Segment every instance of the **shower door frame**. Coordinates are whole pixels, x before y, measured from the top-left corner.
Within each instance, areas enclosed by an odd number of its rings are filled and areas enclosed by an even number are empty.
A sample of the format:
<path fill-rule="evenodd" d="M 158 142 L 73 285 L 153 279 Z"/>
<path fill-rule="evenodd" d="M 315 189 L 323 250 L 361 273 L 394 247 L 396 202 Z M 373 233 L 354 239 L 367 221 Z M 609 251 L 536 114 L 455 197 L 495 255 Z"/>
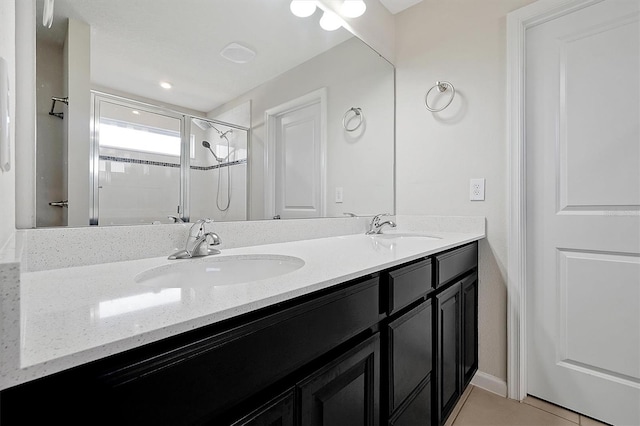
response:
<path fill-rule="evenodd" d="M 100 101 L 107 101 L 128 108 L 144 110 L 149 112 L 166 116 L 180 120 L 180 137 L 181 141 L 180 158 L 180 172 L 179 217 L 186 222 L 190 221 L 190 150 L 191 120 L 195 118 L 246 132 L 247 136 L 247 150 L 246 195 L 245 206 L 248 213 L 250 194 L 250 182 L 251 134 L 250 128 L 206 117 L 190 114 L 108 93 L 92 90 L 91 94 L 90 129 L 90 185 L 89 222 L 90 226 L 99 226 L 99 164 L 100 160 L 99 147 L 99 128 L 96 124 L 100 118 Z"/>

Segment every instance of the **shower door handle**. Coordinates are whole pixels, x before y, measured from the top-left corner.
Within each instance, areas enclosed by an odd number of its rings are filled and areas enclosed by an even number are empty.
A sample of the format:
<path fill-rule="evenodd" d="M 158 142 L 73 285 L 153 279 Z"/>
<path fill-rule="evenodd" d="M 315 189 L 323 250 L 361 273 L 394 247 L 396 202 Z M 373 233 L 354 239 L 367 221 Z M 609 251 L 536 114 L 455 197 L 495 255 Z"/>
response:
<path fill-rule="evenodd" d="M 65 201 L 51 202 L 50 201 L 49 205 L 55 207 L 68 208 L 68 200 L 63 200 Z"/>

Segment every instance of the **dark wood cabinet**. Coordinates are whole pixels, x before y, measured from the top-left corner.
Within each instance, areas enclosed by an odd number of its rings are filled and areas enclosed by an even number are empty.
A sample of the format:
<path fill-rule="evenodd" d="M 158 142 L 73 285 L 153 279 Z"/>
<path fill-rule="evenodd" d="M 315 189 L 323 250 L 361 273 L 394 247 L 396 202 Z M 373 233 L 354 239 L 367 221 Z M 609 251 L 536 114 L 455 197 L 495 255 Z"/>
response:
<path fill-rule="evenodd" d="M 465 388 L 470 382 L 478 368 L 478 324 L 477 275 L 475 272 L 452 285 L 436 296 L 437 312 L 436 322 L 437 326 L 437 406 L 439 423 L 443 424 L 451 412 Z"/>
<path fill-rule="evenodd" d="M 437 306 L 437 372 L 437 402 L 439 423 L 443 423 L 454 407 L 461 394 L 461 344 L 461 300 L 460 283 L 457 283 L 436 296 Z"/>
<path fill-rule="evenodd" d="M 463 386 L 468 385 L 478 368 L 478 283 L 476 273 L 461 282 L 462 334 L 462 368 Z"/>
<path fill-rule="evenodd" d="M 422 259 L 407 265 L 397 268 L 384 274 L 382 289 L 387 292 L 385 306 L 385 311 L 390 315 L 396 312 L 410 304 L 416 300 L 432 291 L 432 259 Z"/>
<path fill-rule="evenodd" d="M 478 368 L 478 306 L 477 243 L 472 243 L 310 294 L 26 383 L 0 392 L 0 426 L 23 424 L 69 425 L 190 424 L 249 426 L 337 425 L 354 426 L 390 425 L 399 426 L 443 424 Z"/>
<path fill-rule="evenodd" d="M 300 424 L 312 426 L 372 426 L 379 425 L 379 369 L 380 362 L 379 335 L 376 334 L 329 364 L 319 370 L 297 385 L 298 389 L 300 409 Z"/>
<path fill-rule="evenodd" d="M 435 397 L 436 417 L 438 424 L 443 425 L 478 368 L 478 315 L 477 242 L 435 256 L 435 281 L 438 287 L 435 297 L 436 359 L 435 378 Z"/>
<path fill-rule="evenodd" d="M 433 348 L 432 329 L 432 300 L 426 300 L 419 305 L 397 319 L 388 324 L 389 372 L 389 380 L 390 384 L 389 401 L 390 412 L 394 412 L 417 387 L 422 382 L 431 374 L 433 366 L 432 352 Z"/>
<path fill-rule="evenodd" d="M 477 243 L 472 243 L 435 256 L 436 270 L 437 272 L 436 287 L 442 287 L 465 274 L 469 271 L 477 267 L 478 258 Z"/>
<path fill-rule="evenodd" d="M 432 386 L 431 375 L 418 388 L 414 396 L 408 399 L 407 403 L 399 410 L 397 414 L 393 416 L 389 422 L 389 426 L 430 426 L 433 424 L 432 409 Z"/>
<path fill-rule="evenodd" d="M 294 390 L 293 388 L 263 405 L 253 412 L 232 424 L 232 426 L 295 426 L 294 395 Z"/>

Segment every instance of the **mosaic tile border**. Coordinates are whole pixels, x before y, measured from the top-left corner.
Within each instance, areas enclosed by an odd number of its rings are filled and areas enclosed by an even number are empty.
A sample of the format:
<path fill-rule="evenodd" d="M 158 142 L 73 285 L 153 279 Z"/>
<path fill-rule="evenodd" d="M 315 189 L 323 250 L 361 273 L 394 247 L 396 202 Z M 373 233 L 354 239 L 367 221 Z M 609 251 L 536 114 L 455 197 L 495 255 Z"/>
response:
<path fill-rule="evenodd" d="M 139 164 L 156 166 L 165 167 L 180 168 L 180 164 L 176 163 L 162 162 L 156 161 L 135 159 L 113 156 L 104 155 L 100 155 L 99 159 L 105 161 L 111 161 L 125 163 Z M 190 169 L 195 170 L 207 171 L 225 167 L 247 163 L 247 159 L 242 159 L 240 160 L 232 161 L 227 163 L 209 166 L 190 166 Z"/>

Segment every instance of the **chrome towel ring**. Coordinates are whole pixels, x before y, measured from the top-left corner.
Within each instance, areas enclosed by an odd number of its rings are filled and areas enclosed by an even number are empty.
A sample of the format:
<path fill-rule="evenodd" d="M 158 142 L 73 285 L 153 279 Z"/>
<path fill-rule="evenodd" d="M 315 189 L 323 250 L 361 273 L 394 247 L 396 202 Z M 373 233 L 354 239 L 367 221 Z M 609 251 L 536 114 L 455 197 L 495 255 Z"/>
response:
<path fill-rule="evenodd" d="M 344 114 L 342 122 L 344 129 L 348 132 L 352 132 L 356 130 L 361 126 L 364 121 L 364 114 L 361 108 L 357 107 L 353 107 L 348 110 Z M 359 119 L 357 123 L 354 127 L 349 128 L 347 124 L 349 120 L 350 121 L 357 118 Z M 348 116 L 353 112 L 354 116 L 347 121 Z"/>
<path fill-rule="evenodd" d="M 432 112 L 439 112 L 443 110 L 449 106 L 453 100 L 455 95 L 455 88 L 450 82 L 446 81 L 436 81 L 435 85 L 430 88 L 425 95 L 425 105 L 428 110 Z M 436 88 L 438 92 L 442 93 L 450 89 L 451 89 L 451 94 L 449 99 L 445 105 L 440 108 L 434 108 L 429 105 L 428 100 L 429 95 Z"/>

